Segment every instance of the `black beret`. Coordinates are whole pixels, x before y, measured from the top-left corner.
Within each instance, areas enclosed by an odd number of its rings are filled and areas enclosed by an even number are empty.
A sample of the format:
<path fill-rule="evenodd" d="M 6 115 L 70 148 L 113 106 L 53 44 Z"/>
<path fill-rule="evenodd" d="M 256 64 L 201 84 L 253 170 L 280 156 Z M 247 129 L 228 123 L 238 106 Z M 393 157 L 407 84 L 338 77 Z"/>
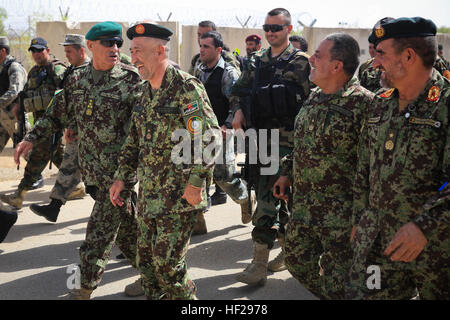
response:
<path fill-rule="evenodd" d="M 385 24 L 396 19 L 392 18 L 393 17 L 385 17 L 385 18 L 378 20 L 372 29 L 371 35 L 370 33 L 368 40 L 370 42 L 368 43 L 375 44 L 377 38 L 374 31 L 375 31 L 375 29 L 379 27 L 381 24 Z"/>
<path fill-rule="evenodd" d="M 141 23 L 131 27 L 127 31 L 127 36 L 131 41 L 135 37 L 151 37 L 161 39 L 168 41 L 170 40 L 170 36 L 174 33 L 169 29 L 163 26 L 155 24 L 147 23 Z"/>
<path fill-rule="evenodd" d="M 380 23 L 375 26 L 370 36 L 369 35 L 369 40 L 376 45 L 380 42 L 392 38 L 399 38 L 422 37 L 435 36 L 437 31 L 437 27 L 431 20 L 420 17 L 416 17 L 410 18 L 402 17 L 397 19 L 385 21 Z"/>

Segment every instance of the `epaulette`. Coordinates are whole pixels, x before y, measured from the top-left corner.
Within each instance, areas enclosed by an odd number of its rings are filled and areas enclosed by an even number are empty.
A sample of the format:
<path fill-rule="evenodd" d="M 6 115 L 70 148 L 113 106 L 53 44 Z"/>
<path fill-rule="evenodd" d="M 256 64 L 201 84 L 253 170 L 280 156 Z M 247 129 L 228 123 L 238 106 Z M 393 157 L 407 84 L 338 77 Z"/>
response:
<path fill-rule="evenodd" d="M 392 88 L 386 91 L 383 91 L 380 95 L 380 97 L 385 98 L 390 98 L 395 90 L 395 88 Z"/>

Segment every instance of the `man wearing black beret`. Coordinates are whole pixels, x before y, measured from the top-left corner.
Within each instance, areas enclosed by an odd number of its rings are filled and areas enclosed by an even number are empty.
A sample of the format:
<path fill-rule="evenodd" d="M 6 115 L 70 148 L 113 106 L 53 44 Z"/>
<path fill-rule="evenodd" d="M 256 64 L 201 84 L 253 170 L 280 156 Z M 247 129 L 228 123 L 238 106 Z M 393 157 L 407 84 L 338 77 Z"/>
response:
<path fill-rule="evenodd" d="M 449 82 L 433 68 L 437 53 L 436 26 L 430 19 L 416 18 L 401 18 L 379 24 L 372 32 L 377 52 L 372 66 L 382 71 L 381 79 L 384 87 L 390 88 L 379 95 L 370 110 L 363 128 L 359 150 L 359 162 L 354 187 L 354 205 L 352 241 L 355 251 L 350 277 L 351 281 L 348 292 L 348 298 L 377 299 L 410 299 L 416 288 L 421 299 L 450 299 L 448 277 L 450 273 L 448 261 L 449 249 L 449 193 L 450 157 L 449 120 L 450 89 Z"/>
<path fill-rule="evenodd" d="M 114 177 L 115 181 L 110 189 L 110 200 L 114 206 L 123 206 L 120 193 L 129 180 L 134 178 L 137 170 L 139 182 L 138 211 L 136 217 L 138 224 L 137 259 L 139 269 L 141 273 L 141 284 L 148 299 L 195 299 L 196 288 L 194 282 L 188 276 L 186 261 L 186 254 L 197 215 L 206 208 L 205 180 L 212 175 L 215 159 L 184 159 L 191 155 L 191 150 L 205 150 L 207 141 L 200 138 L 209 133 L 220 145 L 222 140 L 216 117 L 212 109 L 204 86 L 198 79 L 172 66 L 168 59 L 168 42 L 172 33 L 168 28 L 151 23 L 140 23 L 130 28 L 127 32 L 128 39 L 132 40 L 131 49 L 132 62 L 137 68 L 142 79 L 146 80 L 138 89 L 143 94 L 134 107 L 128 136 L 118 158 L 118 167 Z M 179 160 L 176 150 L 179 145 L 172 137 L 181 135 L 190 151 L 182 150 L 183 158 Z"/>

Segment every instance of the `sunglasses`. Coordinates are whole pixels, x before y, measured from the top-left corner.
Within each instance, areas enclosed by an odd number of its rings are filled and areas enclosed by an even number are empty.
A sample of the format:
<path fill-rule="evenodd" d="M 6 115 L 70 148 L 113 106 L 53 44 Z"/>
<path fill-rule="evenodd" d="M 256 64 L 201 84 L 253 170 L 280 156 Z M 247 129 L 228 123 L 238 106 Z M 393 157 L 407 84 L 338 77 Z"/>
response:
<path fill-rule="evenodd" d="M 284 24 L 282 25 L 278 24 L 264 24 L 263 26 L 263 30 L 266 32 L 270 32 L 268 31 L 274 32 L 278 32 L 282 30 L 284 26 L 289 26 L 289 24 Z"/>
<path fill-rule="evenodd" d="M 112 47 L 116 44 L 118 48 L 121 48 L 123 44 L 123 40 L 117 39 L 101 39 L 100 42 L 101 45 L 105 47 Z"/>
<path fill-rule="evenodd" d="M 33 53 L 40 53 L 44 51 L 44 49 L 31 48 L 29 51 L 31 51 Z"/>

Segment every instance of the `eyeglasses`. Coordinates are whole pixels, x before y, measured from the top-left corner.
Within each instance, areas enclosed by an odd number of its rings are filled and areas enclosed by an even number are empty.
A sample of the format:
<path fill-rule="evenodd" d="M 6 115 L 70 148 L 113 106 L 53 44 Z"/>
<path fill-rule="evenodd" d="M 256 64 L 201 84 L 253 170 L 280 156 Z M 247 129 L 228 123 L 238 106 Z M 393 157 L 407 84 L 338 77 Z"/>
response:
<path fill-rule="evenodd" d="M 105 47 L 112 47 L 116 44 L 118 48 L 121 48 L 123 44 L 123 40 L 117 39 L 101 39 L 100 42 L 101 45 Z"/>
<path fill-rule="evenodd" d="M 30 48 L 29 52 L 30 51 L 33 53 L 40 53 L 44 51 L 43 47 L 42 49 L 33 48 Z"/>
<path fill-rule="evenodd" d="M 289 26 L 289 24 L 284 24 L 282 25 L 278 24 L 264 24 L 263 26 L 263 30 L 266 32 L 270 32 L 268 31 L 274 32 L 278 32 L 282 30 L 284 26 Z"/>

